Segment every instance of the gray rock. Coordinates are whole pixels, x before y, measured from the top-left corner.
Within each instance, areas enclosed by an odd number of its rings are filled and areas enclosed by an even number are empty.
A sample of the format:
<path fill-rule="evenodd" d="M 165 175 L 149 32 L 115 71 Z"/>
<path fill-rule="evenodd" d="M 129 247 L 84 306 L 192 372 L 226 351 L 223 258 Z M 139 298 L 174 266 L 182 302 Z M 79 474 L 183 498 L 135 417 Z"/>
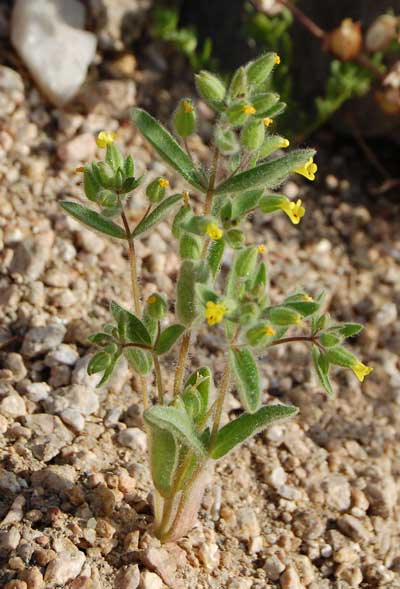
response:
<path fill-rule="evenodd" d="M 58 157 L 64 162 L 68 163 L 86 161 L 94 158 L 96 150 L 96 143 L 93 134 L 89 133 L 83 133 L 59 145 L 57 152 Z"/>
<path fill-rule="evenodd" d="M 70 366 L 74 366 L 79 358 L 79 354 L 75 348 L 67 344 L 60 344 L 56 349 L 51 351 L 46 355 L 45 360 L 45 364 L 50 367 L 56 366 L 60 364 L 64 364 Z"/>
<path fill-rule="evenodd" d="M 5 355 L 4 362 L 4 368 L 11 370 L 12 375 L 11 382 L 18 382 L 25 378 L 26 374 L 27 374 L 27 370 L 24 364 L 23 359 L 21 355 L 17 353 L 10 353 Z"/>
<path fill-rule="evenodd" d="M 7 553 L 11 551 L 16 549 L 19 543 L 21 536 L 20 532 L 14 526 L 8 531 L 0 533 L 0 552 Z"/>
<path fill-rule="evenodd" d="M 24 418 L 24 424 L 32 430 L 33 438 L 29 441 L 29 445 L 35 457 L 46 462 L 47 462 L 56 456 L 64 446 L 71 442 L 74 437 L 72 433 L 62 422 L 59 417 L 45 413 L 43 414 L 32 414 Z"/>
<path fill-rule="evenodd" d="M 0 524 L 3 527 L 7 526 L 11 524 L 19 522 L 23 519 L 24 513 L 24 508 L 26 501 L 23 495 L 18 495 L 14 500 L 7 514 Z"/>
<path fill-rule="evenodd" d="M 87 70 L 95 55 L 96 47 L 96 38 L 93 34 L 83 30 L 85 22 L 85 10 L 83 4 L 75 0 L 17 0 L 13 8 L 11 27 L 11 39 L 14 46 L 35 80 L 45 95 L 57 106 L 65 104 L 76 94 L 86 77 Z"/>
<path fill-rule="evenodd" d="M 47 233 L 33 238 L 29 238 L 19 243 L 14 252 L 13 258 L 10 267 L 10 271 L 14 273 L 18 273 L 23 275 L 31 281 L 35 281 L 39 279 L 43 272 L 50 258 L 51 252 L 51 246 L 54 240 L 54 235 L 51 231 Z"/>
<path fill-rule="evenodd" d="M 32 358 L 45 353 L 58 346 L 62 341 L 66 332 L 66 328 L 61 324 L 52 324 L 44 327 L 35 327 L 28 331 L 24 339 L 24 340 L 21 352 L 24 357 Z"/>
<path fill-rule="evenodd" d="M 15 473 L 8 471 L 4 468 L 0 468 L 0 491 L 3 493 L 10 493 L 14 494 L 20 492 L 22 489 L 27 487 L 27 482 L 23 479 L 18 477 Z"/>
<path fill-rule="evenodd" d="M 6 117 L 12 114 L 16 107 L 24 101 L 24 86 L 23 81 L 19 73 L 12 69 L 1 64 L 0 69 L 0 117 Z"/>
<path fill-rule="evenodd" d="M 360 541 L 367 542 L 370 540 L 370 533 L 367 529 L 363 524 L 361 520 L 349 514 L 346 514 L 338 520 L 338 526 L 343 532 L 354 540 L 358 542 Z"/>
<path fill-rule="evenodd" d="M 72 488 L 77 478 L 77 472 L 71 465 L 51 465 L 32 473 L 31 480 L 33 487 L 42 487 L 50 491 L 60 493 Z"/>
<path fill-rule="evenodd" d="M 63 387 L 58 389 L 50 396 L 45 400 L 44 405 L 47 411 L 51 413 L 60 413 L 67 409 L 72 409 L 83 415 L 89 415 L 96 412 L 99 407 L 99 399 L 97 393 L 90 387 L 79 385 L 70 385 L 72 386 Z"/>

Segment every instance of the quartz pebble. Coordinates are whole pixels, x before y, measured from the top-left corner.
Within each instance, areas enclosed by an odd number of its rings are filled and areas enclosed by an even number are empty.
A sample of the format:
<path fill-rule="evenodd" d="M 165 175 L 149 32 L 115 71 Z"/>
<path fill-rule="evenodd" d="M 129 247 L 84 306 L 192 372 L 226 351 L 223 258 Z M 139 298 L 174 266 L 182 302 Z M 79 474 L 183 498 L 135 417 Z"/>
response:
<path fill-rule="evenodd" d="M 119 569 L 115 579 L 114 585 L 114 589 L 135 589 L 139 586 L 140 578 L 140 573 L 138 565 L 129 565 Z"/>
<path fill-rule="evenodd" d="M 56 105 L 63 105 L 74 96 L 85 79 L 88 67 L 95 55 L 96 45 L 96 37 L 91 33 L 83 30 L 85 18 L 85 10 L 83 5 L 75 0 L 21 0 L 16 0 L 13 11 L 11 29 L 11 39 L 14 46 L 37 83 L 45 95 Z"/>
<path fill-rule="evenodd" d="M 140 583 L 140 589 L 163 589 L 164 585 L 160 577 L 156 574 L 149 571 L 144 571 L 141 576 Z"/>
<path fill-rule="evenodd" d="M 118 436 L 118 442 L 122 445 L 130 448 L 136 450 L 145 451 L 147 447 L 147 442 L 146 435 L 143 431 L 138 428 L 128 428 L 121 431 Z"/>
<path fill-rule="evenodd" d="M 28 331 L 25 337 L 21 351 L 22 355 L 28 358 L 32 358 L 47 352 L 61 344 L 66 332 L 66 328 L 61 324 L 52 324 L 44 327 L 35 327 Z"/>

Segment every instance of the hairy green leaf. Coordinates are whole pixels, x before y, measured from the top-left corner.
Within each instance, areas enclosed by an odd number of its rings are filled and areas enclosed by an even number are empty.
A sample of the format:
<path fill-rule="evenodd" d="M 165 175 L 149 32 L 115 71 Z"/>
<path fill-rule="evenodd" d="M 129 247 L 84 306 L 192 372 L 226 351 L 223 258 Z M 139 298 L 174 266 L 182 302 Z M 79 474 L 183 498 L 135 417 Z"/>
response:
<path fill-rule="evenodd" d="M 118 362 L 121 355 L 121 351 L 118 351 L 112 356 L 111 361 L 108 366 L 105 370 L 102 378 L 98 384 L 97 384 L 96 388 L 100 388 L 106 384 L 112 375 L 113 372 Z"/>
<path fill-rule="evenodd" d="M 219 431 L 214 445 L 210 452 L 210 457 L 217 460 L 224 456 L 234 448 L 249 438 L 260 432 L 274 422 L 285 420 L 295 415 L 299 411 L 296 407 L 288 405 L 278 404 L 261 407 L 256 413 L 250 414 L 245 413 L 235 420 L 230 422 Z"/>
<path fill-rule="evenodd" d="M 139 222 L 135 228 L 132 233 L 132 237 L 136 238 L 147 231 L 155 225 L 165 219 L 170 213 L 171 209 L 176 203 L 180 201 L 182 197 L 181 194 L 174 194 L 167 198 L 162 201 L 152 212 Z"/>
<path fill-rule="evenodd" d="M 161 429 L 152 424 L 150 439 L 150 460 L 153 482 L 155 487 L 163 497 L 167 497 L 171 490 L 173 478 L 178 461 L 179 452 L 177 443 L 173 435 L 165 429 Z"/>
<path fill-rule="evenodd" d="M 161 333 L 154 351 L 159 355 L 161 355 L 169 351 L 179 338 L 185 330 L 185 326 L 178 324 L 168 326 L 165 330 L 164 329 Z"/>
<path fill-rule="evenodd" d="M 229 357 L 230 363 L 235 379 L 243 406 L 247 412 L 252 413 L 258 410 L 261 402 L 261 390 L 259 373 L 256 362 L 252 353 L 248 348 L 233 348 L 229 350 Z"/>
<path fill-rule="evenodd" d="M 205 448 L 195 431 L 194 426 L 186 412 L 176 407 L 155 405 L 144 412 L 144 419 L 149 425 L 154 426 L 167 431 L 180 440 L 182 444 L 193 450 L 198 456 L 205 456 L 206 452 Z"/>
<path fill-rule="evenodd" d="M 171 135 L 160 123 L 144 110 L 134 107 L 132 115 L 134 122 L 143 135 L 149 142 L 157 152 L 161 158 L 180 174 L 190 184 L 199 190 L 204 192 L 205 188 L 201 177 L 190 158 Z"/>
<path fill-rule="evenodd" d="M 124 229 L 110 220 L 105 218 L 100 214 L 77 203 L 72 201 L 61 201 L 60 205 L 67 213 L 88 227 L 99 232 L 118 239 L 126 239 L 126 235 Z"/>
<path fill-rule="evenodd" d="M 309 159 L 313 157 L 315 150 L 311 149 L 293 150 L 289 154 L 269 162 L 263 163 L 251 169 L 236 175 L 228 179 L 218 186 L 216 190 L 216 194 L 222 194 L 242 192 L 259 188 L 273 188 L 281 184 L 291 172 L 306 163 Z"/>
<path fill-rule="evenodd" d="M 91 359 L 88 365 L 87 369 L 87 373 L 90 375 L 106 370 L 111 361 L 111 356 L 106 352 L 102 351 L 95 354 Z"/>
<path fill-rule="evenodd" d="M 322 354 L 320 350 L 315 346 L 312 346 L 312 356 L 314 367 L 320 383 L 329 396 L 334 396 L 334 392 L 328 375 L 329 367 L 329 361 L 326 356 L 327 355 Z"/>
<path fill-rule="evenodd" d="M 134 315 L 122 307 L 114 301 L 111 301 L 110 308 L 112 314 L 118 325 L 120 336 L 130 342 L 151 345 L 151 337 L 145 325 Z"/>
<path fill-rule="evenodd" d="M 129 365 L 133 371 L 141 375 L 145 375 L 149 374 L 152 369 L 153 364 L 153 360 L 150 352 L 132 347 L 128 347 L 123 349 L 123 353 L 127 360 Z"/>

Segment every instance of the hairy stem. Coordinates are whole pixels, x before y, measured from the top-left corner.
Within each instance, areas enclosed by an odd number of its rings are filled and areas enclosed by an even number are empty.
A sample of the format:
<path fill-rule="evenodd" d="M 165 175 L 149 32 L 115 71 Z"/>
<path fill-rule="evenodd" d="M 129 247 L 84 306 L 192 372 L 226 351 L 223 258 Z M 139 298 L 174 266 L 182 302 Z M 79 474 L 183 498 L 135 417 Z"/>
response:
<path fill-rule="evenodd" d="M 179 352 L 178 361 L 175 374 L 174 385 L 174 395 L 177 396 L 180 394 L 182 385 L 185 368 L 186 361 L 189 349 L 190 343 L 191 333 L 188 329 L 183 335 Z"/>
<path fill-rule="evenodd" d="M 159 404 L 163 405 L 163 393 L 164 395 L 163 382 L 161 368 L 160 363 L 158 357 L 156 353 L 153 353 L 153 359 L 155 370 L 156 379 L 158 396 L 158 400 Z"/>
<path fill-rule="evenodd" d="M 323 351 L 325 351 L 324 347 L 321 345 L 317 338 L 316 338 L 312 336 L 295 336 L 291 337 L 283 338 L 276 340 L 270 344 L 270 347 L 275 346 L 282 344 L 297 342 L 308 342 L 313 344 Z"/>
<path fill-rule="evenodd" d="M 131 285 L 133 304 L 135 314 L 140 317 L 141 313 L 141 309 L 138 286 L 138 280 L 137 267 L 136 254 L 134 240 L 131 233 L 128 220 L 124 210 L 122 209 L 121 215 L 127 239 L 128 243 L 131 278 Z M 144 409 L 147 409 L 149 405 L 147 387 L 147 383 L 144 376 L 140 375 L 142 398 Z"/>
<path fill-rule="evenodd" d="M 216 402 L 214 418 L 210 441 L 210 448 L 212 448 L 215 442 L 217 434 L 219 429 L 226 393 L 228 392 L 231 378 L 231 370 L 229 360 L 227 360 L 221 382 Z"/>

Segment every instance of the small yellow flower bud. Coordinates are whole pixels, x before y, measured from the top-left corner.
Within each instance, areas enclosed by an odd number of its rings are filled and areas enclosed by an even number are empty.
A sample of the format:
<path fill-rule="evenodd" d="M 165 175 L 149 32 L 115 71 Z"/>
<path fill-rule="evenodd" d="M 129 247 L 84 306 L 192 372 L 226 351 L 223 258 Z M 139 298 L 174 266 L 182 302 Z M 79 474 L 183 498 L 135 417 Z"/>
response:
<path fill-rule="evenodd" d="M 302 297 L 302 300 L 306 302 L 314 302 L 314 299 L 310 296 L 306 294 L 305 293 Z"/>
<path fill-rule="evenodd" d="M 261 254 L 265 253 L 267 250 L 266 246 L 264 244 L 260 244 L 257 248 L 258 253 Z"/>
<path fill-rule="evenodd" d="M 83 173 L 84 171 L 84 166 L 79 166 L 75 168 L 74 172 L 77 173 Z"/>
<path fill-rule="evenodd" d="M 182 105 L 182 107 L 185 113 L 190 113 L 194 111 L 194 108 L 192 102 L 188 100 L 183 100 Z"/>
<path fill-rule="evenodd" d="M 185 205 L 188 206 L 189 204 L 190 197 L 189 192 L 185 191 L 183 191 L 182 194 L 182 198 Z"/>
<path fill-rule="evenodd" d="M 165 189 L 169 187 L 169 182 L 168 180 L 164 178 L 160 178 L 158 181 L 159 187 L 163 189 Z"/>
<path fill-rule="evenodd" d="M 205 317 L 209 326 L 211 326 L 215 324 L 221 323 L 227 310 L 226 306 L 221 303 L 215 303 L 209 300 L 206 305 L 205 313 Z"/>
<path fill-rule="evenodd" d="M 317 170 L 318 169 L 316 164 L 314 163 L 312 158 L 310 158 L 305 164 L 294 170 L 294 172 L 302 175 L 308 179 L 312 181 L 316 180 L 315 179 L 315 174 Z"/>
<path fill-rule="evenodd" d="M 243 106 L 243 112 L 248 115 L 252 115 L 256 113 L 256 109 L 251 105 L 249 104 L 245 104 L 247 105 Z"/>
<path fill-rule="evenodd" d="M 116 137 L 116 133 L 112 132 L 113 133 L 104 132 L 106 131 L 100 131 L 98 135 L 96 141 L 97 146 L 102 149 L 104 149 L 109 145 L 110 145 L 115 141 Z"/>
<path fill-rule="evenodd" d="M 284 138 L 283 138 L 281 142 L 281 148 L 285 148 L 289 147 L 290 143 L 288 139 Z"/>
<path fill-rule="evenodd" d="M 206 230 L 207 234 L 210 238 L 211 239 L 216 241 L 220 240 L 223 234 L 223 231 L 214 223 L 209 223 L 207 226 Z"/>
<path fill-rule="evenodd" d="M 153 304 L 156 303 L 157 299 L 156 296 L 152 295 L 147 299 L 147 303 L 149 304 Z"/>
<path fill-rule="evenodd" d="M 263 120 L 263 122 L 265 126 L 265 127 L 269 127 L 273 122 L 273 119 L 269 117 L 265 117 Z"/>
<path fill-rule="evenodd" d="M 281 59 L 279 55 L 277 54 L 275 54 L 274 64 L 275 63 L 277 65 L 279 65 L 281 63 Z"/>
<path fill-rule="evenodd" d="M 265 335 L 268 335 L 266 336 L 271 337 L 275 335 L 276 334 L 276 330 L 271 326 L 270 325 L 266 325 L 264 329 Z"/>

